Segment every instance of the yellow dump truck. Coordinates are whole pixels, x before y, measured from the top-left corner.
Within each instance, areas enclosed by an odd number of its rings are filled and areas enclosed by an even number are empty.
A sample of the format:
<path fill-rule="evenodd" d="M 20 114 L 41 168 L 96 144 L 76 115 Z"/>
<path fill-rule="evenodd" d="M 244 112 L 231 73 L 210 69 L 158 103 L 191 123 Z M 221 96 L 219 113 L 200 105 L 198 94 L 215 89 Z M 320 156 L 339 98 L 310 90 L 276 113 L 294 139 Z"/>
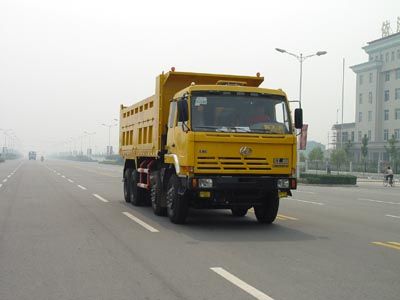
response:
<path fill-rule="evenodd" d="M 172 68 L 170 72 L 160 74 L 156 79 L 155 94 L 130 106 L 120 105 L 120 138 L 119 153 L 125 160 L 123 175 L 125 201 L 137 205 L 151 204 L 155 215 L 168 215 L 172 223 L 184 223 L 188 216 L 189 208 L 214 208 L 231 209 L 233 216 L 244 216 L 252 206 L 257 219 L 260 223 L 272 223 L 277 215 L 280 197 L 291 195 L 291 189 L 296 189 L 296 136 L 294 128 L 302 128 L 302 109 L 295 109 L 295 121 L 293 125 L 287 95 L 281 90 L 266 89 L 259 87 L 265 78 L 259 76 L 246 76 L 177 72 Z"/>

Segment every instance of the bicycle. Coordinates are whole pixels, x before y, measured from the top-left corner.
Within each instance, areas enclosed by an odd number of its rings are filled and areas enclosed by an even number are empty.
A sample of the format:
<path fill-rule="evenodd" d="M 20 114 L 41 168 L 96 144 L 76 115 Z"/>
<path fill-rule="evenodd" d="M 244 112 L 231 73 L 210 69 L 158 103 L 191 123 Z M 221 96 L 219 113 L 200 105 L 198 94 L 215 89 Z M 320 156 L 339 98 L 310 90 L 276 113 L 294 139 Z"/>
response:
<path fill-rule="evenodd" d="M 385 175 L 383 179 L 383 186 L 385 186 L 386 187 L 390 185 L 392 188 L 394 185 L 394 178 L 392 177 L 388 177 Z"/>

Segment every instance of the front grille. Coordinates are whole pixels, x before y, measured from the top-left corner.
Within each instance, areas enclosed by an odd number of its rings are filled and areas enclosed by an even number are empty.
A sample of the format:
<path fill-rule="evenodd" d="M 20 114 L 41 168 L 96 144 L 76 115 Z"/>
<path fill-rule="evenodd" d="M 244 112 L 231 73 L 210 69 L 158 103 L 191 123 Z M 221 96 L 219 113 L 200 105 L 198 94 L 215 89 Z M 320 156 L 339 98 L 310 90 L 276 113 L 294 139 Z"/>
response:
<path fill-rule="evenodd" d="M 243 157 L 226 157 L 204 156 L 198 156 L 197 159 L 197 164 L 196 170 L 204 172 L 207 171 L 213 171 L 217 170 L 224 171 L 263 171 L 272 170 L 266 158 L 258 157 L 253 157 L 249 158 Z"/>

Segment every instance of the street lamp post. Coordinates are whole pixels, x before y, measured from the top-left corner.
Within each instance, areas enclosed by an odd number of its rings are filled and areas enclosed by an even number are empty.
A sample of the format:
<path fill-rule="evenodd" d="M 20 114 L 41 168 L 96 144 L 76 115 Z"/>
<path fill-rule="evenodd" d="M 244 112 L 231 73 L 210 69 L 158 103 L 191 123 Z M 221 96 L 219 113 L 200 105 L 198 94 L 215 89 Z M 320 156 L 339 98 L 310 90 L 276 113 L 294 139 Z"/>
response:
<path fill-rule="evenodd" d="M 11 132 L 12 134 L 13 130 L 11 129 L 1 129 L 0 127 L 0 131 L 2 131 L 4 135 L 4 141 L 3 148 L 3 152 L 5 152 L 7 148 L 7 136 L 9 137 L 8 133 Z M 9 142 L 10 144 L 10 139 Z"/>
<path fill-rule="evenodd" d="M 96 134 L 96 132 L 90 132 L 84 131 L 85 136 L 88 138 L 87 149 L 87 155 L 91 155 L 92 154 L 91 151 L 92 153 L 91 148 L 91 141 L 90 136 Z"/>
<path fill-rule="evenodd" d="M 108 142 L 107 151 L 107 155 L 111 155 L 111 142 L 110 138 L 111 134 L 111 129 L 112 127 L 117 125 L 117 123 L 114 123 L 119 121 L 117 119 L 113 119 L 112 122 L 113 123 L 107 124 L 104 123 L 100 125 L 107 127 L 108 127 Z"/>
<path fill-rule="evenodd" d="M 300 70 L 299 91 L 299 106 L 301 109 L 302 105 L 302 80 L 303 74 L 302 76 L 303 68 L 303 62 L 307 59 L 314 56 L 321 56 L 327 54 L 327 52 L 325 51 L 319 51 L 313 54 L 307 55 L 304 56 L 302 52 L 299 55 L 292 53 L 280 48 L 275 48 L 275 50 L 281 53 L 285 53 L 294 57 L 299 61 L 300 66 Z M 296 170 L 297 178 L 301 177 L 300 176 L 299 161 L 299 155 L 297 155 L 297 166 Z"/>

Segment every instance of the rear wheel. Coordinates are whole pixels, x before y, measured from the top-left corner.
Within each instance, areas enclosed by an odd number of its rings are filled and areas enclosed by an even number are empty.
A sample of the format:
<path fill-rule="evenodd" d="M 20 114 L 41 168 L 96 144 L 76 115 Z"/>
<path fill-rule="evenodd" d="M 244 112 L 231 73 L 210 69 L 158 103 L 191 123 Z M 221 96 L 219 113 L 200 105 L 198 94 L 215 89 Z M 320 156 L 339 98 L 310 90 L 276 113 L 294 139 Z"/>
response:
<path fill-rule="evenodd" d="M 159 172 L 156 171 L 151 173 L 150 181 L 151 181 L 150 195 L 151 203 L 152 208 L 155 215 L 161 216 L 165 216 L 167 213 L 167 208 L 161 206 L 162 194 L 160 175 Z"/>
<path fill-rule="evenodd" d="M 167 212 L 171 222 L 177 224 L 181 224 L 185 222 L 188 214 L 188 204 L 187 197 L 178 193 L 180 185 L 179 179 L 174 173 L 170 178 L 168 183 L 167 194 Z"/>
<path fill-rule="evenodd" d="M 279 204 L 279 196 L 277 191 L 274 191 L 269 194 L 265 202 L 261 205 L 255 206 L 254 209 L 256 217 L 258 221 L 258 222 L 263 223 L 269 224 L 273 222 L 276 218 L 278 212 Z"/>
<path fill-rule="evenodd" d="M 124 174 L 124 180 L 123 184 L 124 194 L 124 198 L 126 202 L 130 202 L 130 196 L 131 192 L 130 183 L 131 180 L 130 179 L 132 170 L 130 169 L 125 169 Z"/>
<path fill-rule="evenodd" d="M 133 170 L 131 173 L 130 180 L 130 202 L 135 206 L 139 206 L 143 204 L 143 190 L 137 186 L 139 173 L 138 174 L 137 170 Z"/>
<path fill-rule="evenodd" d="M 233 207 L 231 208 L 232 214 L 232 215 L 238 217 L 242 217 L 246 215 L 248 211 L 248 208 L 246 207 Z"/>

